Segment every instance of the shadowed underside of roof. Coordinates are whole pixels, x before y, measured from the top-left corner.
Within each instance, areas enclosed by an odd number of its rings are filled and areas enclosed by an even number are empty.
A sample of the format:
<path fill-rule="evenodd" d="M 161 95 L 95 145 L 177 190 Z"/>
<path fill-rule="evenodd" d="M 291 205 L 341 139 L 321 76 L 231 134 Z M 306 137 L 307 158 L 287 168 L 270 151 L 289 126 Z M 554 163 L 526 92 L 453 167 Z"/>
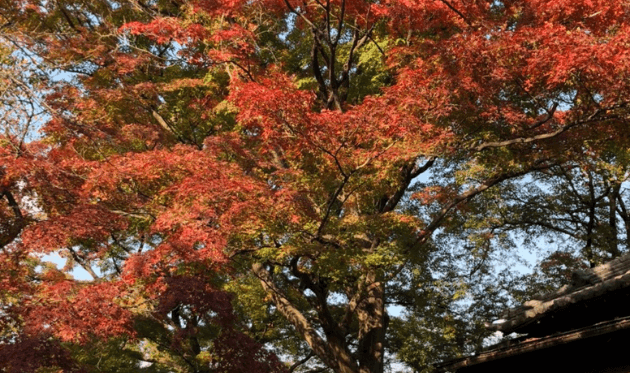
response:
<path fill-rule="evenodd" d="M 606 321 L 583 328 L 540 338 L 528 338 L 523 340 L 507 341 L 477 355 L 445 362 L 436 366 L 436 372 L 483 371 L 487 368 L 487 363 L 508 362 L 512 363 L 518 359 L 528 361 L 528 357 L 533 357 L 536 353 L 540 354 L 541 351 L 550 351 L 549 354 L 557 354 L 557 350 L 563 347 L 572 354 L 577 353 L 578 348 L 571 347 L 578 343 L 588 343 L 589 339 L 597 343 L 603 338 L 610 340 L 611 333 L 625 333 L 621 340 L 627 340 L 627 332 L 630 332 L 630 317 Z M 515 372 L 529 369 L 529 367 L 518 365 L 512 365 L 510 371 Z M 627 344 L 623 343 L 622 347 L 627 349 Z M 487 371 L 500 371 L 490 369 Z M 532 360 L 531 364 L 536 365 Z"/>

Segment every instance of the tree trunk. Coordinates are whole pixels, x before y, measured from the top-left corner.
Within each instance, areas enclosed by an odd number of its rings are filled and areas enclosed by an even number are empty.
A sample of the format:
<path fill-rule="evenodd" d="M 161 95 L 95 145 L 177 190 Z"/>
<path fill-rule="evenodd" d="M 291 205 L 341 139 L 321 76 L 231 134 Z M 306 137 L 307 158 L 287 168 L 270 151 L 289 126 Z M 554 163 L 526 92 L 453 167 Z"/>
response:
<path fill-rule="evenodd" d="M 609 197 L 609 215 L 610 237 L 609 248 L 611 254 L 613 258 L 619 257 L 621 254 L 619 250 L 618 243 L 618 237 L 617 214 L 617 201 L 618 197 L 621 187 L 621 183 L 616 183 L 612 188 L 611 193 Z"/>
<path fill-rule="evenodd" d="M 378 280 L 373 269 L 366 277 L 366 297 L 358 308 L 357 312 L 359 323 L 359 344 L 358 348 L 359 370 L 360 373 L 382 373 L 384 370 L 384 357 L 385 335 L 389 317 L 386 312 L 384 298 L 384 284 Z"/>

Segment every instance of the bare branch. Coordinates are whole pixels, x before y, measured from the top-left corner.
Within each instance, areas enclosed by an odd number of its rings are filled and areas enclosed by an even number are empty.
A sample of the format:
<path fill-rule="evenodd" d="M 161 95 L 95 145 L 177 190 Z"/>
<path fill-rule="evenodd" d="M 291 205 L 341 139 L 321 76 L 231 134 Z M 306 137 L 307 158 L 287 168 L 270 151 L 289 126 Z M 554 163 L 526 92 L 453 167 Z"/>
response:
<path fill-rule="evenodd" d="M 346 0 L 342 0 L 341 3 L 340 18 L 339 16 L 337 27 L 337 33 L 335 39 L 330 42 L 334 45 L 337 45 L 339 41 L 342 34 L 342 30 L 344 22 L 345 14 L 345 12 Z"/>
<path fill-rule="evenodd" d="M 289 370 L 288 368 L 289 373 L 293 373 L 298 367 L 304 364 L 310 360 L 314 355 L 314 351 L 310 351 L 308 355 L 304 358 L 296 362 L 289 367 Z"/>
<path fill-rule="evenodd" d="M 468 19 L 467 17 L 466 17 L 458 10 L 451 4 L 446 0 L 439 0 L 443 3 L 450 9 L 453 11 L 461 18 L 470 26 L 472 26 L 472 24 Z"/>
<path fill-rule="evenodd" d="M 488 189 L 504 181 L 524 175 L 532 171 L 537 170 L 547 169 L 553 165 L 547 164 L 541 164 L 543 165 L 533 167 L 520 171 L 514 171 L 501 174 L 487 180 L 476 187 L 468 189 L 467 191 L 455 197 L 434 216 L 430 223 L 419 235 L 415 243 L 424 243 L 440 225 L 442 221 L 451 210 L 462 202 L 469 200 Z"/>
<path fill-rule="evenodd" d="M 547 110 L 547 115 L 542 119 L 538 121 L 528 128 L 529 130 L 534 129 L 546 123 L 553 118 L 555 112 L 558 106 L 558 102 L 554 102 L 554 103 L 551 109 Z"/>
<path fill-rule="evenodd" d="M 341 183 L 333 194 L 330 198 L 327 207 L 325 215 L 322 220 L 319 226 L 316 237 L 320 237 L 332 211 L 332 208 L 338 197 L 342 191 L 348 181 L 350 176 L 345 176 Z"/>

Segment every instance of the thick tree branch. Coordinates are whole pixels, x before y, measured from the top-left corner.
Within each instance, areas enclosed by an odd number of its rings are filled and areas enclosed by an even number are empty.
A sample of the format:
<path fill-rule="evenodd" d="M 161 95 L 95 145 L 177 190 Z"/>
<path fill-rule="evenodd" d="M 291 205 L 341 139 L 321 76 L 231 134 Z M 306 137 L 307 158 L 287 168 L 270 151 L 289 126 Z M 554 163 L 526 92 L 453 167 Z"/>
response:
<path fill-rule="evenodd" d="M 295 256 L 290 262 L 291 273 L 300 280 L 303 289 L 305 288 L 310 290 L 315 294 L 315 298 L 311 303 L 317 311 L 324 332 L 329 339 L 333 339 L 341 342 L 345 336 L 343 333 L 339 333 L 340 330 L 334 320 L 327 303 L 328 291 L 327 281 L 318 276 L 314 276 L 306 272 L 301 271 L 298 265 L 301 256 Z"/>
<path fill-rule="evenodd" d="M 583 250 L 586 255 L 586 259 L 588 260 L 591 267 L 595 267 L 595 262 L 592 250 L 593 236 L 593 231 L 596 219 L 595 214 L 595 210 L 596 204 L 594 194 L 594 189 L 592 173 L 587 171 L 588 179 L 589 197 L 588 212 L 588 220 L 586 226 L 586 242 L 585 246 Z"/>
<path fill-rule="evenodd" d="M 341 98 L 342 103 L 346 101 L 348 96 L 350 83 L 350 72 L 354 64 L 354 56 L 355 52 L 363 46 L 366 42 L 370 40 L 370 36 L 374 28 L 373 24 L 365 33 L 362 37 L 360 37 L 359 30 L 355 29 L 351 43 L 351 47 L 346 61 L 344 65 L 339 85 L 346 90 L 342 92 L 343 96 Z"/>
<path fill-rule="evenodd" d="M 0 198 L 4 197 L 7 199 L 9 207 L 11 208 L 14 214 L 19 221 L 23 221 L 24 219 L 19 206 L 12 193 L 5 189 L 0 194 Z"/>
<path fill-rule="evenodd" d="M 166 121 L 156 110 L 152 109 L 151 108 L 151 113 L 152 115 L 163 129 L 168 132 L 172 134 L 178 138 L 180 138 L 179 134 L 175 131 L 173 127 L 169 125 Z"/>
<path fill-rule="evenodd" d="M 394 210 L 407 189 L 414 178 L 425 172 L 432 167 L 436 159 L 435 157 L 431 157 L 424 165 L 420 166 L 414 163 L 413 167 L 406 167 L 403 173 L 403 178 L 398 189 L 391 198 L 390 197 L 380 210 L 381 213 L 386 213 Z"/>
<path fill-rule="evenodd" d="M 315 329 L 302 313 L 290 302 L 284 294 L 274 283 L 270 273 L 264 267 L 262 263 L 253 263 L 252 270 L 255 276 L 260 280 L 264 290 L 270 295 L 278 311 L 294 326 L 296 330 L 309 345 L 315 354 L 328 366 L 333 367 L 337 365 L 327 344 L 317 333 Z"/>
<path fill-rule="evenodd" d="M 630 244 L 630 215 L 629 215 L 626 207 L 622 197 L 622 193 L 618 193 L 617 196 L 618 201 L 617 206 L 617 210 L 619 214 L 624 222 L 626 233 L 626 245 Z"/>
<path fill-rule="evenodd" d="M 533 142 L 541 140 L 549 139 L 557 136 L 563 133 L 569 129 L 576 126 L 577 122 L 562 127 L 555 131 L 530 137 L 523 137 L 507 140 L 494 142 L 490 142 L 481 144 L 474 149 L 477 151 L 481 151 L 488 148 L 492 148 L 503 147 L 515 144 L 521 144 Z"/>
<path fill-rule="evenodd" d="M 0 248 L 4 247 L 12 242 L 19 236 L 26 224 L 25 218 L 22 214 L 19 206 L 12 193 L 5 189 L 0 192 L 0 199 L 6 198 L 9 206 L 13 212 L 15 216 L 15 223 L 10 226 L 9 231 L 2 236 L 0 236 Z"/>
<path fill-rule="evenodd" d="M 313 29 L 312 31 L 314 39 L 312 48 L 311 53 L 311 64 L 313 72 L 315 78 L 318 83 L 319 90 L 322 100 L 326 100 L 329 94 L 324 80 L 321 73 L 321 69 L 319 65 L 319 59 L 318 52 L 321 47 L 318 39 L 316 34 L 316 30 Z"/>
<path fill-rule="evenodd" d="M 339 324 L 339 328 L 345 332 L 351 324 L 352 318 L 360 304 L 364 294 L 365 282 L 363 278 L 359 278 L 359 282 L 355 292 L 352 296 L 348 295 L 349 300 L 347 304 L 346 304 L 344 316 Z"/>
<path fill-rule="evenodd" d="M 67 248 L 75 262 L 81 266 L 93 279 L 93 280 L 97 280 L 101 278 L 99 277 L 85 260 L 84 258 L 80 257 L 76 251 L 70 247 Z"/>
<path fill-rule="evenodd" d="M 475 147 L 474 150 L 479 151 L 489 148 L 505 147 L 511 145 L 528 143 L 553 138 L 565 132 L 570 129 L 578 126 L 579 125 L 590 123 L 596 120 L 598 121 L 603 119 L 596 119 L 596 117 L 603 112 L 621 107 L 617 105 L 607 108 L 602 108 L 597 110 L 585 119 L 573 122 L 561 127 L 555 131 L 530 137 L 521 137 L 513 139 L 501 141 L 483 143 Z M 556 108 L 554 108 L 548 115 L 550 120 Z"/>

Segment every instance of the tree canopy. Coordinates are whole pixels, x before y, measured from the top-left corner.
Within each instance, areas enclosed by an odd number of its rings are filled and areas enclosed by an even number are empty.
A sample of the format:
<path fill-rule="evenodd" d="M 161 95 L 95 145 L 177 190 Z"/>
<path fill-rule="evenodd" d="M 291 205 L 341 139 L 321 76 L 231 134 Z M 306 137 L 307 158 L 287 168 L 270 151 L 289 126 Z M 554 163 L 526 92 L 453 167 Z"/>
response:
<path fill-rule="evenodd" d="M 570 269 L 601 263 L 626 251 L 630 234 L 630 207 L 626 187 L 630 141 L 630 2 L 599 0 L 119 0 L 1 0 L 0 5 L 0 121 L 0 372 L 86 371 L 139 372 L 302 372 L 381 373 L 401 362 L 416 371 L 430 370 L 430 363 L 476 350 L 488 335 L 482 324 L 501 307 L 524 299 L 527 294 L 562 285 Z M 523 279 L 510 270 L 515 249 L 543 241 L 555 242 L 533 275 Z M 53 254 L 65 258 L 66 265 L 59 269 L 46 258 Z M 92 279 L 74 279 L 72 269 L 82 267 Z"/>

